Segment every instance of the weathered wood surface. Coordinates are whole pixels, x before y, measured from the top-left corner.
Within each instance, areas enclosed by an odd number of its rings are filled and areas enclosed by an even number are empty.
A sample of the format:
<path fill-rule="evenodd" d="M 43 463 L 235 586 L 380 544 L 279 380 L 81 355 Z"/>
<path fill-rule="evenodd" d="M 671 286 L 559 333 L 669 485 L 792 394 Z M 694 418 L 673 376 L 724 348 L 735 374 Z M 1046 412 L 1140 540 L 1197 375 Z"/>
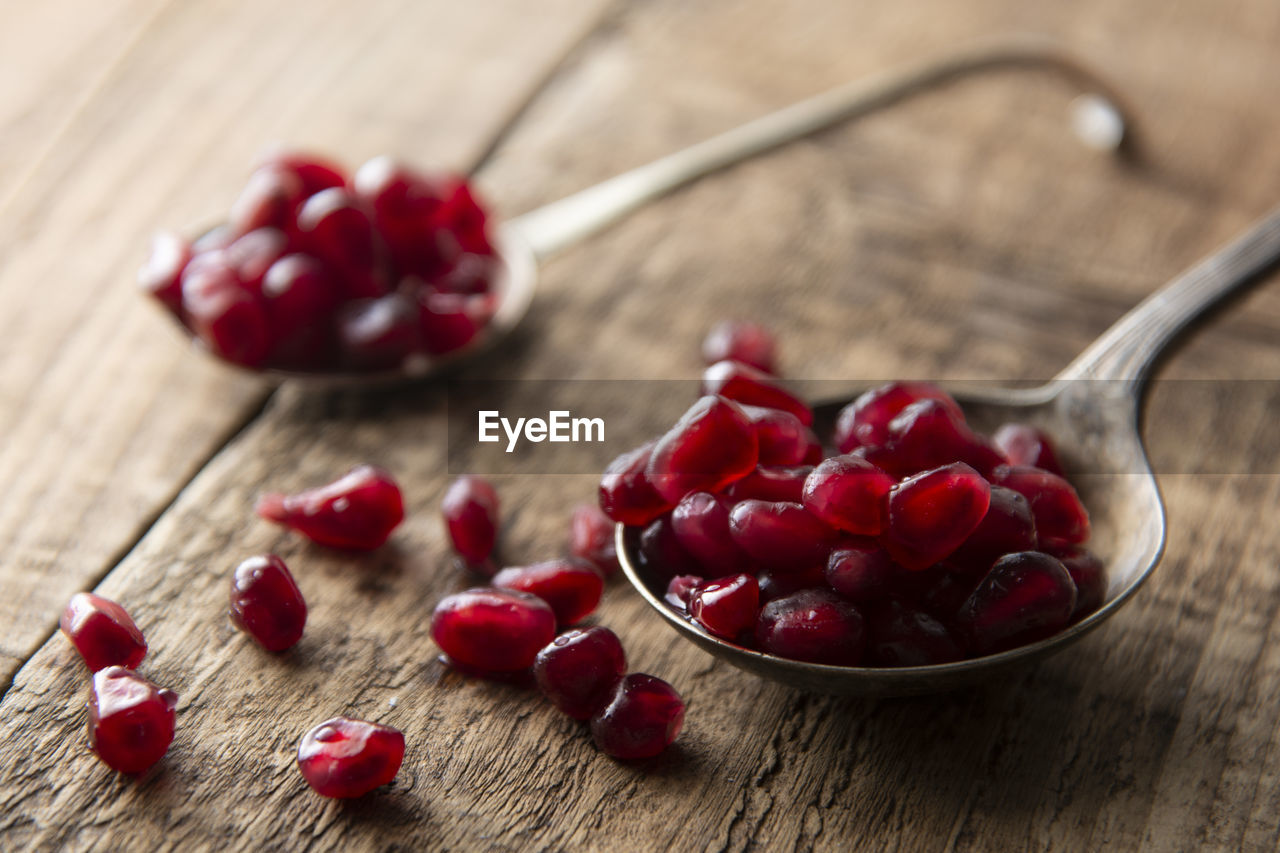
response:
<path fill-rule="evenodd" d="M 41 572 L 73 573 L 129 606 L 152 642 L 145 673 L 182 693 L 179 737 L 163 764 L 136 782 L 105 772 L 80 741 L 85 678 L 71 648 L 57 635 L 26 661 L 0 705 L 0 826 L 5 846 L 244 848 L 750 849 L 1275 848 L 1280 840 L 1280 713 L 1272 700 L 1280 677 L 1280 546 L 1274 388 L 1280 373 L 1280 301 L 1273 280 L 1223 313 L 1164 368 L 1164 378 L 1252 383 L 1162 382 L 1153 391 L 1146 431 L 1169 506 L 1170 549 L 1154 579 L 1106 629 L 1019 678 L 947 697 L 869 702 L 807 696 L 740 675 L 676 640 L 622 585 L 612 586 L 598 617 L 621 634 L 634 667 L 671 680 L 690 703 L 685 735 L 664 758 L 636 767 L 600 757 L 583 732 L 525 691 L 451 675 L 436 660 L 426 621 L 436 599 L 466 582 L 450 567 L 436 512 L 446 480 L 446 389 L 359 398 L 281 392 L 202 468 L 124 559 L 113 562 L 130 535 L 110 539 L 20 492 L 0 503 L 0 520 L 40 507 L 37 529 L 81 549 L 78 569 L 55 547 Z M 1271 101 L 1280 70 L 1280 9 L 1265 0 L 1182 4 L 1090 2 L 1029 6 L 1008 0 L 872 4 L 654 3 L 613 5 L 488 158 L 480 180 L 513 213 L 832 84 L 975 36 L 1017 28 L 1053 33 L 1107 71 L 1142 116 L 1145 157 L 1126 168 L 1079 149 L 1061 130 L 1068 89 L 1047 74 L 1005 74 L 965 82 L 700 183 L 547 265 L 525 333 L 464 378 L 653 379 L 694 376 L 699 336 L 724 313 L 768 318 L 784 336 L 786 372 L 802 378 L 1046 378 L 1136 300 L 1278 202 L 1280 114 Z M 556 53 L 549 47 L 492 68 L 494 31 L 525 47 L 535 25 L 559 33 L 562 52 L 593 14 L 498 4 L 388 6 L 365 25 L 325 22 L 326 49 L 197 3 L 169 6 L 133 44 L 57 139 L 3 215 L 29 237 L 6 236 L 1 296 L 8 317 L 37 315 L 14 275 L 43 269 L 97 282 L 92 334 L 67 322 L 37 342 L 11 318 L 2 378 L 42 402 L 41 429 L 72 419 L 75 450 L 96 466 L 95 499 L 105 508 L 140 471 L 163 472 L 163 482 L 110 518 L 135 532 L 255 405 L 255 389 L 156 343 L 160 328 L 120 290 L 146 217 L 136 211 L 115 225 L 103 208 L 110 191 L 139 198 L 149 216 L 195 220 L 222 202 L 263 136 L 309 140 L 355 159 L 381 149 L 463 163 L 480 151 Z M 314 483 L 365 459 L 387 465 L 403 480 L 411 516 L 386 550 L 360 560 L 309 547 L 251 517 L 257 492 Z M 335 712 L 380 719 L 405 729 L 411 749 L 396 784 L 355 804 L 321 803 L 293 770 L 293 746 L 304 729 Z M 306 639 L 283 658 L 259 653 L 224 620 L 226 574 L 239 558 L 271 548 L 287 558 L 312 606 Z M 500 477 L 513 562 L 558 553 L 571 504 L 592 496 L 593 476 Z M 449 73 L 373 114 L 359 96 L 419 55 L 413 31 L 438 14 L 474 37 L 439 39 Z M 221 64 L 221 76 L 155 87 L 154 70 L 183 55 L 193 76 L 231 48 L 190 55 L 205 38 L 253 46 L 267 31 L 282 40 L 269 58 Z M 52 491 L 77 492 L 74 463 L 6 424 L 6 448 Z M 113 456 L 92 444 L 116 422 L 120 394 L 142 395 L 147 428 Z M 87 249 L 55 265 L 48 221 L 94 228 Z M 43 368 L 100 345 L 120 327 L 92 380 Z M 475 75 L 507 101 L 480 117 L 456 90 Z M 264 68 L 291 74 L 310 100 L 342 99 L 320 115 L 289 99 L 295 88 L 262 84 Z M 443 104 L 468 117 L 463 141 L 421 124 Z M 6 598 L 41 595 L 30 576 L 3 574 Z M 199 124 L 176 141 L 156 134 L 157 115 Z M 137 186 L 119 160 L 167 172 Z M 65 589 L 32 618 L 50 631 Z M 605 414 L 610 424 L 639 417 L 640 399 Z M 234 416 L 210 425 L 211 401 L 225 399 Z M 359 65 L 355 83 L 315 78 Z M 193 188 L 170 183 L 206 160 Z M 553 465 L 582 471 L 581 459 L 566 450 Z M 213 113 L 189 102 L 196 92 L 221 104 Z M 365 49 L 361 63 L 323 60 Z M 256 14 L 289 18 L 289 3 Z"/>

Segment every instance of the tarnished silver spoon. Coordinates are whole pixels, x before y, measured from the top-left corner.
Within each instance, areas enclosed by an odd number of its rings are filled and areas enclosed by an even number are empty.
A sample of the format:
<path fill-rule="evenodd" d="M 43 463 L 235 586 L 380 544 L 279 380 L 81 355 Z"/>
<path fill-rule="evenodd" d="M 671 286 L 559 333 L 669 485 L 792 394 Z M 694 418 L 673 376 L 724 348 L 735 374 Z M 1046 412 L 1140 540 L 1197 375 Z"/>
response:
<path fill-rule="evenodd" d="M 1157 483 L 1146 456 L 1139 428 L 1146 381 L 1155 362 L 1182 330 L 1224 298 L 1254 283 L 1280 260 L 1280 211 L 1279 207 L 1236 240 L 1145 299 L 1110 328 L 1049 383 L 1030 389 L 1003 389 L 974 385 L 950 388 L 975 426 L 987 429 L 1008 421 L 1033 422 L 1054 437 L 1094 524 L 1090 547 L 1107 563 L 1110 584 L 1105 601 L 1097 611 L 1049 639 L 995 655 L 941 665 L 898 668 L 837 667 L 786 660 L 741 647 L 711 635 L 683 617 L 663 601 L 664 589 L 649 584 L 637 569 L 635 538 L 619 525 L 616 542 L 623 571 L 645 600 L 686 638 L 737 667 L 798 688 L 820 692 L 869 696 L 921 694 L 964 686 L 1045 657 L 1082 637 L 1119 611 L 1156 567 L 1164 548 L 1167 521 Z M 818 405 L 817 420 L 829 423 L 848 399 Z"/>

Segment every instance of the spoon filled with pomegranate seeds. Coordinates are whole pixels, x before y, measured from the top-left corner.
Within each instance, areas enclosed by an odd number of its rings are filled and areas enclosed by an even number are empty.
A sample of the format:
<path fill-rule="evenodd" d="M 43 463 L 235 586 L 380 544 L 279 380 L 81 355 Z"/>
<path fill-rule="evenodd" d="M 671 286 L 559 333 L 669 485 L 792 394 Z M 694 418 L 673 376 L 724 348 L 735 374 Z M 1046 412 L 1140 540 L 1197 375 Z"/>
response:
<path fill-rule="evenodd" d="M 1181 331 L 1221 300 L 1255 282 L 1280 260 L 1279 207 L 1242 236 L 1134 307 L 1050 382 L 1038 388 L 970 387 L 953 395 L 925 382 L 893 383 L 844 401 L 808 406 L 766 371 L 744 364 L 730 346 L 708 347 L 730 355 L 704 373 L 700 398 L 665 435 L 616 459 L 601 479 L 600 506 L 616 523 L 617 553 L 624 573 L 649 603 L 686 638 L 736 666 L 801 689 L 870 696 L 927 693 L 966 685 L 1055 652 L 1095 628 L 1125 604 L 1158 564 L 1165 543 L 1166 521 L 1161 496 L 1138 430 L 1145 383 L 1154 363 Z"/>
<path fill-rule="evenodd" d="M 348 176 L 340 166 L 316 157 L 284 153 L 268 157 L 253 173 L 224 223 L 190 240 L 173 232 L 159 235 L 139 276 L 140 285 L 207 351 L 228 363 L 268 376 L 327 385 L 363 386 L 423 378 L 478 353 L 502 339 L 521 321 L 531 302 L 539 262 L 603 228 L 650 201 L 697 178 L 809 134 L 976 71 L 1027 66 L 1055 69 L 1091 93 L 1076 100 L 1072 126 L 1085 145 L 1114 151 L 1124 139 L 1126 123 L 1116 102 L 1090 71 L 1039 40 L 1017 39 L 991 44 L 848 85 L 801 102 L 497 226 L 461 176 L 425 174 L 385 158 L 375 158 Z"/>

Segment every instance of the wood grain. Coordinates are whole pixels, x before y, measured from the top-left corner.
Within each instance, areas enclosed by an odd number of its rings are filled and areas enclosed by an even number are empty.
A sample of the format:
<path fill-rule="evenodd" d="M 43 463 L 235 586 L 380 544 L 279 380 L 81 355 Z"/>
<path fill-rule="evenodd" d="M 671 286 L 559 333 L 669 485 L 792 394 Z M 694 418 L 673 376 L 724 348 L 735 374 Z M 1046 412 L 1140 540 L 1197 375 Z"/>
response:
<path fill-rule="evenodd" d="M 1146 431 L 1169 505 L 1170 547 L 1157 575 L 1107 628 L 1021 677 L 945 697 L 867 702 L 806 695 L 740 675 L 677 640 L 623 585 L 611 586 L 598 618 L 621 634 L 633 667 L 669 679 L 689 701 L 687 727 L 676 748 L 650 763 L 618 764 L 597 754 L 583 731 L 521 688 L 462 678 L 441 666 L 427 632 L 431 606 L 470 581 L 451 566 L 436 512 L 450 469 L 447 387 L 400 395 L 310 396 L 286 388 L 205 466 L 99 587 L 131 609 L 152 644 L 144 672 L 181 693 L 179 737 L 165 762 L 136 782 L 105 772 L 80 741 L 85 677 L 69 645 L 56 636 L 25 663 L 0 707 L 0 839 L 36 848 L 405 849 L 1274 849 L 1280 841 L 1280 716 L 1271 700 L 1280 671 L 1280 537 L 1271 521 L 1280 485 L 1271 433 L 1280 363 L 1280 298 L 1273 280 L 1221 315 L 1168 365 L 1152 396 Z M 1069 90 L 1045 75 L 1004 75 L 958 85 L 704 181 L 548 264 L 526 329 L 507 347 L 460 379 L 653 380 L 605 416 L 623 423 L 692 396 L 698 339 L 724 313 L 766 318 L 783 334 L 788 374 L 831 382 L 904 376 L 1019 379 L 1048 377 L 1131 304 L 1276 202 L 1264 176 L 1280 170 L 1280 116 L 1266 100 L 1279 69 L 1280 9 L 1262 0 L 1182 4 L 1084 2 L 1047 7 L 995 0 L 893 4 L 652 2 L 621 6 L 568 60 L 487 161 L 481 180 L 507 212 L 518 211 L 825 87 L 973 35 L 1015 27 L 1052 33 L 1108 71 L 1144 117 L 1145 157 L 1126 168 L 1078 149 L 1061 128 Z M 410 515 L 387 549 L 360 559 L 305 545 L 250 515 L 258 491 L 317 483 L 361 460 L 385 464 L 403 480 Z M 411 747 L 399 779 L 387 790 L 353 803 L 321 803 L 293 770 L 293 747 L 304 729 L 337 712 L 401 726 Z M 303 643 L 284 657 L 261 654 L 224 619 L 227 573 L 240 558 L 270 549 L 293 565 L 313 613 Z M 570 507 L 593 494 L 591 474 L 496 476 L 508 520 L 503 549 L 512 563 L 559 552 Z M 576 452 L 562 449 L 545 470 L 581 471 Z M 385 128 L 382 146 L 409 146 L 411 127 Z M 193 408 L 229 380 L 183 389 Z M 127 458 L 151 461 L 160 445 L 153 438 Z M 1222 396 L 1200 381 L 1243 379 Z M 1207 468 L 1185 461 L 1214 444 Z M 370 31 L 399 39 L 387 20 Z"/>

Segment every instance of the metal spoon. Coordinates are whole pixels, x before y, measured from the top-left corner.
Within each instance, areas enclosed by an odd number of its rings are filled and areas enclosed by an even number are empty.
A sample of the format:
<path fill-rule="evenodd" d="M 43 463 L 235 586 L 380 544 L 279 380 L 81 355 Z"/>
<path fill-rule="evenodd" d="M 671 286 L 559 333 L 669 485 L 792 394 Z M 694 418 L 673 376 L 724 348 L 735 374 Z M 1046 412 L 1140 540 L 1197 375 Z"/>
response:
<path fill-rule="evenodd" d="M 876 111 L 931 88 L 980 71 L 1022 67 L 1041 67 L 1063 75 L 1087 92 L 1073 102 L 1072 128 L 1084 145 L 1103 150 L 1119 150 L 1130 125 L 1117 97 L 1102 80 L 1051 42 L 1030 36 L 996 41 L 847 84 L 785 108 L 515 218 L 500 228 L 495 241 L 502 263 L 495 284 L 499 307 L 488 325 L 472 344 L 444 356 L 411 360 L 397 370 L 373 372 L 308 372 L 273 369 L 248 371 L 275 380 L 324 387 L 359 387 L 382 386 L 431 377 L 474 358 L 509 335 L 527 313 L 534 293 L 539 262 L 610 225 L 645 204 L 700 177 L 844 121 Z"/>
<path fill-rule="evenodd" d="M 964 686 L 1045 657 L 1086 635 L 1122 607 L 1155 568 L 1165 547 L 1166 517 L 1158 486 L 1144 450 L 1139 425 L 1146 381 L 1155 362 L 1180 332 L 1224 298 L 1254 283 L 1280 260 L 1280 211 L 1278 207 L 1242 236 L 1145 299 L 1110 328 L 1049 383 L 1032 389 L 955 388 L 955 394 L 972 423 L 985 429 L 1006 421 L 1032 422 L 1050 432 L 1067 460 L 1090 460 L 1087 472 L 1070 472 L 1092 517 L 1094 536 L 1089 546 L 1107 563 L 1111 583 L 1104 604 L 1087 618 L 1046 640 L 995 655 L 941 665 L 900 668 L 835 667 L 787 660 L 740 647 L 715 637 L 684 618 L 663 601 L 663 592 L 637 572 L 635 537 L 620 525 L 616 534 L 623 571 L 647 602 L 689 640 L 740 668 L 798 688 L 820 692 L 869 696 L 922 694 Z M 848 399 L 818 405 L 816 414 L 829 422 Z"/>

